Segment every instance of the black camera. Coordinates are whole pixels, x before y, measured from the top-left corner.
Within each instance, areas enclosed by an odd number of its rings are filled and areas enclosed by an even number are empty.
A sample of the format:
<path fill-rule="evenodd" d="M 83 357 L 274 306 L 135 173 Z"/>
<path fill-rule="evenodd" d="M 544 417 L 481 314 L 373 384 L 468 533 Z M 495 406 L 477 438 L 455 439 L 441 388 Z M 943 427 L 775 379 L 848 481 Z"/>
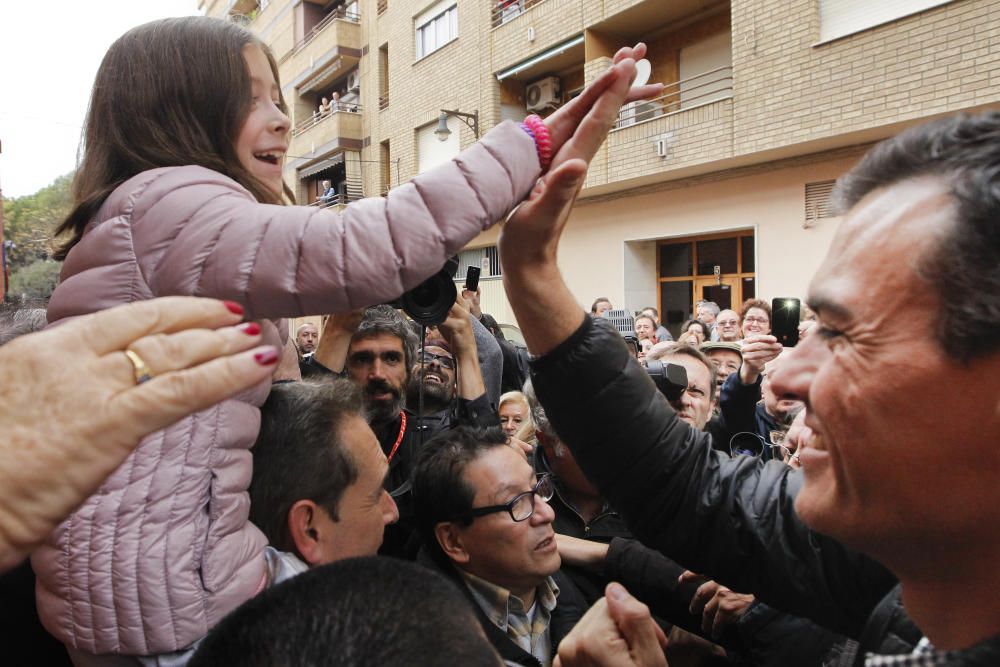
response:
<path fill-rule="evenodd" d="M 684 366 L 658 361 L 646 361 L 646 372 L 653 380 L 658 389 L 669 402 L 679 400 L 687 388 L 688 384 L 687 372 Z"/>
<path fill-rule="evenodd" d="M 449 312 L 457 297 L 457 291 L 454 281 L 454 276 L 459 266 L 458 256 L 452 256 L 440 271 L 387 305 L 401 309 L 416 323 L 426 326 L 435 326 L 445 321 Z"/>

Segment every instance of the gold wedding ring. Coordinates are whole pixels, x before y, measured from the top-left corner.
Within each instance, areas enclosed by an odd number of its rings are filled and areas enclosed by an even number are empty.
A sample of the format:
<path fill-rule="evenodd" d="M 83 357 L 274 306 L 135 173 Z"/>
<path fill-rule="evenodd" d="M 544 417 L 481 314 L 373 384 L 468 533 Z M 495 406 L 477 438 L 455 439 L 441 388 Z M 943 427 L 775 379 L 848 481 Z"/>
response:
<path fill-rule="evenodd" d="M 123 351 L 131 363 L 133 367 L 134 378 L 137 385 L 147 382 L 153 378 L 153 374 L 140 356 L 132 350 L 128 349 Z"/>

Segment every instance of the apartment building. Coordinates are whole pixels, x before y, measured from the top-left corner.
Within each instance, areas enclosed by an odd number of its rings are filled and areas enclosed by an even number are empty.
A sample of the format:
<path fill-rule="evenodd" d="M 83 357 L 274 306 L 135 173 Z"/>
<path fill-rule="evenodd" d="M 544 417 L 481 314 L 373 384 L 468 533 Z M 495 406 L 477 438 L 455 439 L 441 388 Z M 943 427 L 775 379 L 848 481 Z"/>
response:
<path fill-rule="evenodd" d="M 677 327 L 701 297 L 732 306 L 750 297 L 802 296 L 836 226 L 829 200 L 832 184 L 872 143 L 914 123 L 945 114 L 996 106 L 1000 98 L 1000 0 L 981 0 L 641 0 L 203 0 L 204 12 L 246 22 L 275 50 L 294 128 L 285 178 L 302 203 L 315 202 L 330 181 L 336 195 L 323 204 L 342 205 L 356 197 L 381 194 L 458 152 L 502 120 L 552 112 L 606 68 L 617 48 L 642 40 L 648 44 L 652 80 L 667 83 L 661 98 L 627 106 L 595 160 L 563 240 L 560 259 L 569 284 L 582 305 L 605 295 L 618 307 L 659 306 L 668 327 Z M 462 266 L 482 265 L 484 308 L 503 321 L 514 321 L 502 293 L 495 247 L 496 229 L 478 237 L 462 255 Z"/>

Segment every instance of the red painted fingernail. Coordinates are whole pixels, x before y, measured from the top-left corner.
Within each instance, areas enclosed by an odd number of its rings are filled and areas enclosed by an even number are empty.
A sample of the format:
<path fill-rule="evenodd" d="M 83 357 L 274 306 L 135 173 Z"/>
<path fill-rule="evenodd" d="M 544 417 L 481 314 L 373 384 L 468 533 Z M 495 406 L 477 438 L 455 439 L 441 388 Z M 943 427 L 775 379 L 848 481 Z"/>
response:
<path fill-rule="evenodd" d="M 262 350 L 254 355 L 255 360 L 262 366 L 268 366 L 273 365 L 279 360 L 279 354 L 276 348 L 272 347 L 267 348 Z"/>
<path fill-rule="evenodd" d="M 245 314 L 244 308 L 240 304 L 233 301 L 227 301 L 229 300 L 223 302 L 225 306 L 228 310 L 234 314 L 241 315 Z"/>
<path fill-rule="evenodd" d="M 234 328 L 248 335 L 253 336 L 260 334 L 261 330 L 260 326 L 254 322 L 246 322 Z"/>

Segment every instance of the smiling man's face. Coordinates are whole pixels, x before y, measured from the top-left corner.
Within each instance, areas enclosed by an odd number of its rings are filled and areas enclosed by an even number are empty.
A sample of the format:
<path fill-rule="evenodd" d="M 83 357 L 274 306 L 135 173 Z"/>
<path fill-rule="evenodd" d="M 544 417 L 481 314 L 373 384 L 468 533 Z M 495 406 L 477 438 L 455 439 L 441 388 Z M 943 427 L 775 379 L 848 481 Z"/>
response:
<path fill-rule="evenodd" d="M 934 337 L 942 307 L 935 289 L 917 274 L 917 262 L 954 225 L 955 204 L 943 182 L 925 176 L 871 192 L 848 213 L 811 285 L 809 301 L 819 318 L 815 331 L 783 356 L 782 365 L 770 380 L 776 396 L 805 399 L 808 412 L 805 423 L 813 432 L 802 444 L 800 458 L 806 482 L 796 500 L 796 510 L 811 527 L 890 564 L 948 545 L 952 550 L 973 542 L 985 527 L 1000 524 L 1000 501 L 994 472 L 1000 468 L 995 440 L 983 434 L 998 433 L 997 390 L 974 391 L 982 385 L 983 363 L 995 370 L 1000 364 L 997 353 L 965 366 L 949 356 Z"/>

